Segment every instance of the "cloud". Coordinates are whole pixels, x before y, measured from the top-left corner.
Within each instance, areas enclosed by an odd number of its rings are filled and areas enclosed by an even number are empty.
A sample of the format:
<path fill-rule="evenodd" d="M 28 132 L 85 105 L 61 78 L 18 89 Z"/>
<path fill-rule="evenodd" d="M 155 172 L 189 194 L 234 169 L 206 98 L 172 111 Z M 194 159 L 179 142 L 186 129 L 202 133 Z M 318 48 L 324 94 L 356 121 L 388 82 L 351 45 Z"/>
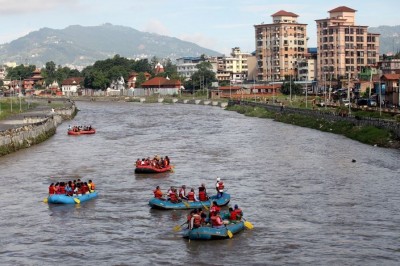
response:
<path fill-rule="evenodd" d="M 170 34 L 170 33 L 167 27 L 159 21 L 157 20 L 152 20 L 147 23 L 144 30 L 146 32 L 155 33 L 161 35 L 169 36 Z"/>
<path fill-rule="evenodd" d="M 69 1 L 63 0 L 26 0 L 22 1 L 12 0 L 14 1 L 6 0 L 0 0 L 0 15 L 14 15 L 30 13 L 35 13 L 33 12 L 52 10 L 57 8 L 61 6 L 65 6 L 70 8 L 79 4 L 79 0 L 67 0 Z"/>

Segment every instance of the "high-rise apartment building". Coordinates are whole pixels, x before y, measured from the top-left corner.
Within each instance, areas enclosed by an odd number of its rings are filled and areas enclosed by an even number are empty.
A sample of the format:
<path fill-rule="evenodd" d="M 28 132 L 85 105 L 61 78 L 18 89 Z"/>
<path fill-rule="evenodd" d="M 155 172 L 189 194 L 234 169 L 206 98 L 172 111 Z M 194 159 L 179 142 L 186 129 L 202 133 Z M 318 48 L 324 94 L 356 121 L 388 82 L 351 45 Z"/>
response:
<path fill-rule="evenodd" d="M 379 59 L 379 34 L 369 33 L 367 31 L 368 26 L 361 26 L 355 25 L 355 10 L 345 6 L 341 6 L 329 11 L 329 18 L 316 20 L 317 28 L 318 66 L 318 80 L 322 80 L 328 76 L 337 79 L 352 79 L 357 77 L 358 73 L 363 66 L 369 66 L 376 65 Z"/>
<path fill-rule="evenodd" d="M 255 25 L 256 54 L 258 66 L 258 80 L 272 81 L 283 80 L 290 76 L 295 77 L 297 76 L 296 65 L 298 60 L 304 58 L 307 51 L 307 37 L 306 28 L 307 24 L 297 23 L 298 14 L 282 10 L 272 15 L 273 20 L 273 24 L 265 24 Z"/>

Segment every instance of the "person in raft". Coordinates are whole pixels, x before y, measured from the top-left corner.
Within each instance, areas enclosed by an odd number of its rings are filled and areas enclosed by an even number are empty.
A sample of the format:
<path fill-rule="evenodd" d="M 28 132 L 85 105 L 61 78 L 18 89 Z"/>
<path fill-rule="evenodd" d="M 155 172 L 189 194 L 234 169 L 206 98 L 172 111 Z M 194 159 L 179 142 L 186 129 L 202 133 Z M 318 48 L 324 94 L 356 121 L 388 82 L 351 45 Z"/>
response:
<path fill-rule="evenodd" d="M 195 209 L 192 214 L 190 220 L 189 229 L 193 229 L 201 227 L 201 223 L 202 219 L 200 215 L 199 214 L 197 209 Z"/>
<path fill-rule="evenodd" d="M 225 226 L 222 219 L 220 215 L 220 213 L 221 212 L 217 211 L 214 213 L 215 214 L 211 216 L 210 221 L 211 219 L 211 224 L 213 228 L 223 228 Z"/>
<path fill-rule="evenodd" d="M 222 180 L 218 177 L 217 176 L 217 180 L 215 185 L 217 193 L 217 198 L 218 198 L 222 197 L 222 195 L 224 191 L 224 184 Z"/>
<path fill-rule="evenodd" d="M 193 188 L 190 189 L 192 190 L 188 193 L 187 197 L 188 201 L 193 201 L 191 202 L 198 201 L 199 201 L 196 196 Z"/>
<path fill-rule="evenodd" d="M 204 184 L 203 182 L 199 188 L 199 192 L 198 195 L 199 201 L 207 201 L 209 199 L 207 195 L 206 189 Z"/>
<path fill-rule="evenodd" d="M 155 199 L 156 198 L 162 199 L 163 193 L 158 185 L 154 191 L 153 191 Z"/>
<path fill-rule="evenodd" d="M 186 193 L 186 186 L 184 185 L 182 185 L 179 191 L 179 197 L 180 199 L 184 199 L 186 200 L 188 199 Z"/>

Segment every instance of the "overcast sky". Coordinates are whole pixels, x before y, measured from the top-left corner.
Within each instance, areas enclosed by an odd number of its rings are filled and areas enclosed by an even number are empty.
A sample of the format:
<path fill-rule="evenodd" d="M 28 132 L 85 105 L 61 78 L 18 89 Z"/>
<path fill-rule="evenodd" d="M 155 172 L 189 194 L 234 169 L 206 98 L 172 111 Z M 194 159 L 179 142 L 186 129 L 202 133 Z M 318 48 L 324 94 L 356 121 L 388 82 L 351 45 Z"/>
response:
<path fill-rule="evenodd" d="M 310 38 L 308 47 L 316 47 L 316 25 L 315 20 L 328 17 L 328 11 L 339 6 L 345 5 L 356 10 L 356 24 L 370 26 L 391 25 L 389 26 L 400 25 L 399 2 L 392 0 L 383 0 L 379 1 L 365 0 L 340 1 L 334 0 L 326 1 L 320 0 L 205 0 L 65 0 L 0 0 L 0 44 L 9 42 L 30 32 L 45 27 L 61 29 L 71 25 L 94 26 L 108 23 L 130 27 L 142 31 L 156 33 L 169 36 L 196 43 L 203 47 L 211 49 L 228 55 L 233 47 L 240 47 L 243 52 L 251 52 L 255 50 L 254 31 L 253 25 L 272 22 L 272 14 L 280 10 L 292 12 L 297 14 L 299 23 L 308 24 L 307 31 Z"/>

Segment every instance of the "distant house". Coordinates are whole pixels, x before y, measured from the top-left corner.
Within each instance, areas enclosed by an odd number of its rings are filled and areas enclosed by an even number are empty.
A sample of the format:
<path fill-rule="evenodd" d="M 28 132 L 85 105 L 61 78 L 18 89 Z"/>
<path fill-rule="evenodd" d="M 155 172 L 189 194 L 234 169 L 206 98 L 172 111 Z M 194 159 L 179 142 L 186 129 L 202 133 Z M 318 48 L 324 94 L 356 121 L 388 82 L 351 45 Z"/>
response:
<path fill-rule="evenodd" d="M 140 88 L 135 89 L 134 95 L 137 96 L 150 96 L 154 94 L 163 95 L 175 95 L 179 94 L 182 85 L 180 81 L 181 80 L 171 80 L 167 77 L 168 78 L 160 77 L 155 77 L 155 78 L 148 80 L 143 83 L 142 82 L 142 87 Z"/>
<path fill-rule="evenodd" d="M 400 74 L 383 74 L 385 75 L 381 76 L 381 80 L 383 84 L 381 85 L 382 93 L 382 100 L 385 100 L 385 103 L 391 105 L 398 107 L 400 107 L 399 99 L 400 95 L 399 92 Z"/>
<path fill-rule="evenodd" d="M 80 92 L 81 87 L 80 83 L 83 82 L 83 78 L 81 77 L 71 77 L 73 78 L 69 78 L 63 81 L 62 84 L 61 91 L 62 89 L 62 95 L 67 96 L 79 95 L 78 94 L 79 90 Z"/>
<path fill-rule="evenodd" d="M 136 72 L 131 72 L 128 78 L 127 83 L 127 87 L 128 89 L 135 88 L 135 83 L 136 85 L 137 76 L 140 75 Z M 146 72 L 144 73 L 146 80 L 149 80 L 151 76 L 151 74 L 150 74 Z"/>

